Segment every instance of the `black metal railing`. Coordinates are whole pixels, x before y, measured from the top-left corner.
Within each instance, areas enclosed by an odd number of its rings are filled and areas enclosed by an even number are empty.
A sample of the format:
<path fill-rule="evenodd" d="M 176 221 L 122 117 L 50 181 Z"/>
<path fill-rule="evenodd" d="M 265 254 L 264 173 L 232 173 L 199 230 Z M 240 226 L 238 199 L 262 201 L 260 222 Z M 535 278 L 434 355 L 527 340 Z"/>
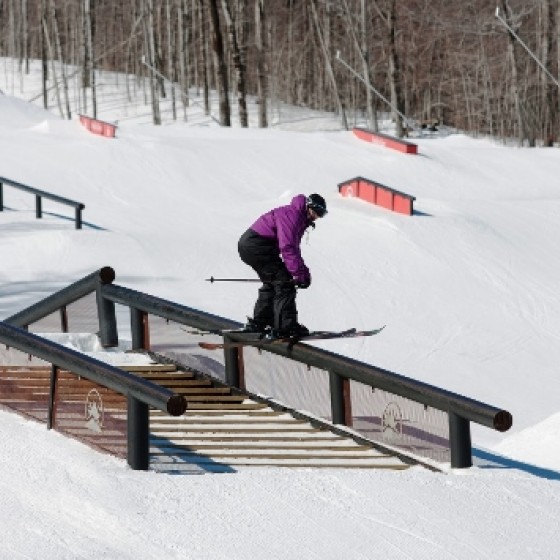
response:
<path fill-rule="evenodd" d="M 149 465 L 149 406 L 178 417 L 185 412 L 187 405 L 186 400 L 181 396 L 168 389 L 137 376 L 49 340 L 0 321 L 0 343 L 52 364 L 53 372 L 51 376 L 48 407 L 49 411 L 48 428 L 52 427 L 52 410 L 56 407 L 57 379 L 56 370 L 63 369 L 96 383 L 126 397 L 127 401 L 127 462 L 134 470 L 147 470 Z"/>
<path fill-rule="evenodd" d="M 67 324 L 66 307 L 75 301 L 93 292 L 98 292 L 101 286 L 114 280 L 114 270 L 109 267 L 104 267 L 24 310 L 6 319 L 4 323 L 0 323 L 0 342 L 48 362 L 55 368 L 63 368 L 107 388 L 111 389 L 127 398 L 127 461 L 133 469 L 147 469 L 149 462 L 149 406 L 153 407 L 173 415 L 181 415 L 186 408 L 186 402 L 184 398 L 158 385 L 48 340 L 25 331 L 29 325 L 55 312 L 60 311 L 61 332 Z M 56 405 L 53 401 L 56 394 L 56 375 L 52 375 L 50 391 L 51 397 L 50 410 Z"/>
<path fill-rule="evenodd" d="M 42 199 L 45 198 L 64 205 L 72 206 L 75 211 L 75 215 L 74 220 L 76 229 L 82 229 L 82 212 L 85 207 L 83 203 L 59 196 L 30 186 L 25 185 L 4 177 L 0 177 L 0 211 L 4 211 L 4 201 L 3 184 L 8 185 L 22 191 L 35 195 L 36 205 L 36 218 L 42 218 Z"/>
<path fill-rule="evenodd" d="M 285 344 L 266 345 L 253 342 L 251 346 L 327 371 L 329 375 L 332 419 L 333 424 L 345 424 L 350 416 L 347 411 L 348 403 L 346 396 L 349 381 L 353 380 L 373 388 L 381 389 L 448 413 L 451 457 L 451 466 L 455 468 L 472 467 L 472 448 L 470 432 L 470 421 L 500 431 L 506 431 L 512 426 L 512 415 L 507 411 L 425 383 L 411 379 L 384 369 L 303 344 L 292 346 Z M 99 289 L 100 298 L 105 301 L 105 327 L 100 333 L 102 344 L 115 347 L 119 342 L 114 312 L 110 305 L 117 303 L 130 307 L 133 349 L 147 349 L 145 341 L 149 339 L 148 313 L 200 329 L 219 329 L 238 328 L 241 324 L 230 320 L 126 288 L 105 283 Z M 240 388 L 242 358 L 238 348 L 226 348 L 224 352 L 226 380 L 230 385 Z M 227 341 L 245 341 L 243 335 L 230 333 L 223 338 Z"/>
<path fill-rule="evenodd" d="M 81 298 L 93 292 L 97 291 L 100 285 L 113 283 L 115 276 L 115 271 L 110 267 L 103 267 L 78 281 L 25 309 L 5 319 L 5 322 L 18 327 L 26 329 L 31 324 L 55 312 L 60 312 L 61 332 L 66 332 L 65 326 L 68 323 L 66 311 L 67 306 Z"/>
<path fill-rule="evenodd" d="M 291 345 L 285 344 L 268 345 L 252 341 L 251 346 L 328 372 L 332 419 L 333 424 L 347 425 L 351 417 L 348 398 L 350 381 L 358 382 L 374 389 L 383 390 L 448 413 L 451 466 L 455 468 L 472 467 L 472 448 L 470 430 L 470 421 L 500 431 L 506 431 L 512 426 L 512 415 L 507 411 L 372 365 L 304 344 Z M 149 314 L 198 329 L 228 329 L 241 327 L 240 323 L 121 286 L 113 285 L 114 273 L 108 266 L 66 289 L 66 295 L 61 295 L 63 291 L 6 320 L 22 326 L 51 312 L 71 294 L 73 298 L 87 289 L 96 290 L 100 330 L 99 334 L 102 346 L 113 347 L 118 345 L 118 331 L 114 304 L 120 304 L 129 308 L 132 339 L 132 348 L 149 350 L 150 330 L 148 319 Z M 231 347 L 224 349 L 225 378 L 229 385 L 243 389 L 243 357 L 238 348 Z M 224 341 L 245 341 L 243 335 L 231 333 L 224 336 Z"/>

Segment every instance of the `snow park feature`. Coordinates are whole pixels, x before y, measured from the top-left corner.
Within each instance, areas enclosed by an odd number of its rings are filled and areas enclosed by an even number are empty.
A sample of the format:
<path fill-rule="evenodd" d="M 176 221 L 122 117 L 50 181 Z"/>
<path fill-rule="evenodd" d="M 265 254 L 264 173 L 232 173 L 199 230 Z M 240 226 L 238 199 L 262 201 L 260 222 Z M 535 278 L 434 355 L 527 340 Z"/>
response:
<path fill-rule="evenodd" d="M 372 130 L 360 127 L 354 127 L 352 130 L 355 136 L 364 141 L 381 146 L 407 154 L 418 154 L 418 148 L 417 144 L 386 134 L 373 131 Z"/>
<path fill-rule="evenodd" d="M 115 138 L 116 135 L 117 125 L 84 115 L 79 115 L 79 119 L 81 124 L 89 131 L 94 134 L 109 138 Z"/>
<path fill-rule="evenodd" d="M 0 490 L 3 506 L 1 553 L 8 558 L 92 558 L 194 558 L 198 560 L 265 558 L 269 560 L 403 558 L 523 560 L 556 558 L 560 544 L 558 526 L 560 467 L 559 346 L 560 284 L 560 198 L 558 189 L 559 149 L 528 148 L 458 132 L 417 140 L 422 157 L 412 158 L 356 140 L 340 126 L 338 116 L 279 103 L 271 108 L 272 127 L 259 130 L 256 104 L 249 104 L 250 129 L 219 127 L 193 89 L 187 120 L 172 121 L 171 95 L 162 102 L 163 126 L 155 126 L 141 87 L 126 89 L 126 78 L 100 71 L 99 117 L 119 124 L 118 142 L 105 142 L 60 117 L 54 98 L 46 112 L 40 97 L 33 104 L 26 101 L 42 91 L 40 61 L 19 79 L 18 62 L 0 59 L 0 121 L 1 175 L 87 204 L 89 218 L 80 232 L 56 216 L 61 208 L 45 200 L 43 220 L 35 220 L 34 202 L 28 193 L 10 192 L 7 211 L 0 213 L 0 319 L 12 316 L 108 263 L 114 265 L 123 286 L 243 322 L 254 305 L 254 284 L 203 281 L 211 276 L 243 278 L 247 271 L 237 255 L 236 242 L 253 216 L 300 193 L 319 192 L 328 201 L 329 215 L 301 246 L 314 283 L 299 299 L 300 320 L 314 330 L 389 324 L 382 335 L 373 338 L 314 342 L 312 346 L 486 402 L 500 404 L 515 417 L 510 431 L 503 433 L 472 424 L 473 468 L 458 470 L 439 462 L 446 475 L 415 466 L 401 471 L 324 468 L 235 467 L 226 474 L 166 475 L 129 469 L 126 461 L 100 452 L 25 418 L 0 409 Z M 358 174 L 416 195 L 414 220 L 344 199 L 334 190 L 337 182 Z M 140 357 L 131 347 L 130 317 L 116 304 L 121 346 L 104 350 L 97 337 L 55 333 L 60 343 L 117 365 Z M 277 398 L 304 408 L 311 395 L 298 389 L 302 379 L 319 377 L 314 368 L 273 370 L 256 348 L 242 350 L 261 363 L 260 395 L 278 394 L 291 381 L 292 394 Z M 397 401 L 388 401 L 384 416 L 387 437 L 400 437 L 401 419 L 413 428 L 434 410 L 422 407 L 408 419 Z M 194 367 L 225 371 L 221 353 L 201 350 L 195 337 L 186 340 Z M 204 424 L 188 411 L 181 419 L 193 426 L 191 443 L 214 445 L 193 437 Z M 329 411 L 326 376 L 312 395 Z M 161 444 L 177 426 L 157 427 Z M 276 411 L 264 409 L 268 423 L 284 417 Z M 90 397 L 91 425 L 95 426 L 97 401 Z M 235 438 L 248 431 L 247 423 L 237 423 Z M 186 344 L 184 331 L 166 344 Z M 358 396 L 382 400 L 382 390 Z M 211 96 L 211 113 L 217 113 L 217 96 Z M 392 133 L 388 118 L 381 130 Z M 160 344 L 153 330 L 151 346 Z M 223 429 L 214 439 L 229 437 Z"/>
<path fill-rule="evenodd" d="M 412 216 L 414 212 L 413 205 L 416 199 L 415 197 L 362 177 L 356 177 L 338 184 L 339 193 L 344 197 L 356 197 L 395 212 L 407 215 Z"/>

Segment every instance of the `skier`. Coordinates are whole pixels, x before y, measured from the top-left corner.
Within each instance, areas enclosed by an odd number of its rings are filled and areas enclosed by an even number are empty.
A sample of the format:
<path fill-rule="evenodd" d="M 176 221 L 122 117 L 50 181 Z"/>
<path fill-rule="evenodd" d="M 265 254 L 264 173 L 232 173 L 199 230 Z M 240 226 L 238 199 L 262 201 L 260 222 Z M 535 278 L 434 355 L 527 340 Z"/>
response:
<path fill-rule="evenodd" d="M 290 204 L 273 209 L 258 218 L 256 222 L 241 236 L 238 245 L 239 254 L 243 262 L 255 270 L 263 284 L 259 291 L 253 314 L 245 326 L 245 332 L 263 332 L 272 327 L 272 336 L 285 337 L 297 337 L 309 334 L 309 330 L 297 321 L 298 317 L 296 305 L 296 288 L 305 289 L 311 285 L 311 274 L 301 255 L 300 245 L 303 234 L 308 227 L 315 227 L 314 221 L 327 213 L 326 203 L 323 197 L 318 194 L 305 195 L 301 194 L 294 197 Z"/>

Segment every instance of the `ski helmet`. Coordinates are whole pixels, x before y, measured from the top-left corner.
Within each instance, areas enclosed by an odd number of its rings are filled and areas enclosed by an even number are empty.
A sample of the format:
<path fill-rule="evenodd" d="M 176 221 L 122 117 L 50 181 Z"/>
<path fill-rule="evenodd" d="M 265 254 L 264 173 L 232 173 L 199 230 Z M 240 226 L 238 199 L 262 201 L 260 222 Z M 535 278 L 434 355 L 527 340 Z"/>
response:
<path fill-rule="evenodd" d="M 307 196 L 306 202 L 307 208 L 311 208 L 315 212 L 320 219 L 327 213 L 327 208 L 325 199 L 320 195 L 315 193 Z"/>

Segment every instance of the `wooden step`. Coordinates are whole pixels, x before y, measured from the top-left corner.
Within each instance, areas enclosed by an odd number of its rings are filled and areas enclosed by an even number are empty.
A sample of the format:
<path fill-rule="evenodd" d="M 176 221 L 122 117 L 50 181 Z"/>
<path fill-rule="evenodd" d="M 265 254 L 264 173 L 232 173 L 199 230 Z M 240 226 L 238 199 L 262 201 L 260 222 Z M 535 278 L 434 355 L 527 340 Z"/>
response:
<path fill-rule="evenodd" d="M 289 419 L 275 418 L 276 417 L 266 418 L 253 417 L 245 418 L 237 418 L 233 419 L 216 417 L 217 418 L 199 417 L 189 417 L 188 421 L 189 425 L 203 425 L 219 427 L 219 426 L 240 425 L 249 425 L 256 426 L 277 425 L 275 426 L 286 425 L 292 426 L 299 425 L 307 425 L 306 421 L 300 420 L 290 421 Z M 152 422 L 152 426 L 166 427 L 180 426 L 184 426 L 184 424 L 167 423 L 154 420 Z"/>
<path fill-rule="evenodd" d="M 202 465 L 206 471 L 215 468 L 223 472 L 219 467 L 264 467 L 287 468 L 315 468 L 372 469 L 406 470 L 410 466 L 393 457 L 389 457 L 382 459 L 333 459 L 323 458 L 319 459 L 313 458 L 296 460 L 285 458 L 230 458 L 220 463 L 212 458 L 199 455 L 185 456 L 175 456 L 155 455 L 152 459 L 152 466 L 159 470 L 166 465 L 172 469 L 180 469 L 177 460 L 184 459 L 184 466 Z"/>
<path fill-rule="evenodd" d="M 341 438 L 327 431 L 321 432 L 294 432 L 290 433 L 280 432 L 276 432 L 261 434 L 257 436 L 239 433 L 230 433 L 208 432 L 203 432 L 183 434 L 167 433 L 158 433 L 151 436 L 155 439 L 163 439 L 176 441 L 181 445 L 182 441 L 221 442 L 253 442 L 257 441 L 262 442 L 277 442 L 281 441 L 289 443 L 297 442 L 306 443 L 318 441 L 328 444 L 332 444 L 334 442 L 345 441 L 345 438 Z"/>
<path fill-rule="evenodd" d="M 360 446 L 356 444 L 349 444 L 344 440 L 339 444 L 328 444 L 316 439 L 311 439 L 307 442 L 287 442 L 284 440 L 270 441 L 264 442 L 259 440 L 242 442 L 234 441 L 227 442 L 219 441 L 201 443 L 194 440 L 187 440 L 181 441 L 153 438 L 149 440 L 151 446 L 160 450 L 169 447 L 173 449 L 178 448 L 187 449 L 191 451 L 236 451 L 240 450 L 245 451 L 267 451 L 278 449 L 292 451 L 302 451 L 311 452 L 319 450 L 325 452 L 356 452 L 363 453 L 372 449 L 367 446 Z M 170 443 L 175 445 L 170 447 Z"/>
<path fill-rule="evenodd" d="M 221 403 L 217 404 L 213 403 L 206 403 L 192 402 L 188 403 L 188 407 L 187 411 L 212 410 L 233 410 L 237 411 L 242 410 L 256 410 L 260 409 L 267 408 L 267 405 L 263 403 L 245 403 L 237 404 Z"/>
<path fill-rule="evenodd" d="M 187 407 L 189 408 L 191 403 L 205 403 L 212 404 L 216 403 L 231 404 L 237 404 L 242 405 L 246 399 L 242 396 L 226 395 L 215 395 L 217 396 L 200 394 L 201 395 L 186 395 Z"/>
<path fill-rule="evenodd" d="M 308 432 L 313 433 L 321 431 L 319 428 L 315 428 L 308 424 L 298 425 L 292 426 L 288 424 L 284 425 L 270 425 L 266 426 L 256 425 L 221 425 L 189 424 L 188 425 L 166 426 L 155 425 L 150 427 L 152 433 L 162 437 L 162 434 L 171 435 L 177 433 L 210 432 L 235 433 L 248 433 L 252 434 L 256 437 L 260 434 L 266 434 L 272 432 L 297 432 L 304 433 Z"/>
<path fill-rule="evenodd" d="M 221 395 L 226 396 L 232 396 L 229 388 L 210 388 L 204 387 L 200 388 L 184 387 L 174 387 L 173 390 L 176 394 L 192 397 L 193 401 L 198 396 L 202 397 L 209 396 L 217 396 Z M 242 397 L 233 396 L 237 400 L 243 401 L 245 399 Z"/>
<path fill-rule="evenodd" d="M 184 372 L 180 372 L 166 373 L 150 372 L 140 373 L 138 375 L 143 378 L 152 381 L 156 382 L 158 381 L 165 382 L 173 380 L 192 380 L 197 378 L 194 373 L 188 372 Z"/>
<path fill-rule="evenodd" d="M 208 380 L 201 380 L 188 378 L 184 379 L 176 379 L 174 377 L 170 379 L 158 379 L 157 382 L 163 385 L 168 388 L 174 389 L 184 387 L 198 387 L 202 388 L 205 387 L 212 388 L 212 382 Z"/>
<path fill-rule="evenodd" d="M 242 413 L 244 416 L 257 417 L 280 416 L 286 413 L 283 412 L 272 410 L 265 405 L 263 408 L 238 410 L 236 409 L 196 409 L 188 410 L 181 416 L 193 417 L 191 416 L 204 417 L 218 417 L 222 416 L 225 417 L 238 416 Z M 155 417 L 163 416 L 168 417 L 168 414 L 157 410 L 153 410 L 149 413 Z"/>
<path fill-rule="evenodd" d="M 163 364 L 153 363 L 155 364 L 137 365 L 122 365 L 118 366 L 119 368 L 129 372 L 140 373 L 145 374 L 167 372 L 173 372 L 177 371 L 177 367 L 172 364 Z"/>

